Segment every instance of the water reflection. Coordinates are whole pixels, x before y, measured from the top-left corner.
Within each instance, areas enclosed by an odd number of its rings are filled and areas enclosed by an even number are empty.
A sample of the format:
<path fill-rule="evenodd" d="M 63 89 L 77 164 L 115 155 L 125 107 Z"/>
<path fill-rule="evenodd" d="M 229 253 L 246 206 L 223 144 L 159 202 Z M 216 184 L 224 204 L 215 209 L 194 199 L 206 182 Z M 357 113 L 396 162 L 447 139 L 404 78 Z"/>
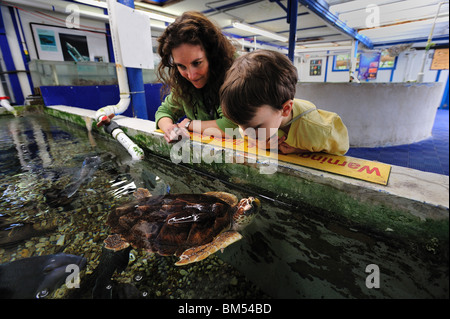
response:
<path fill-rule="evenodd" d="M 266 296 L 285 298 L 448 298 L 448 243 L 429 238 L 426 246 L 413 242 L 406 242 L 390 234 L 374 233 L 333 217 L 332 213 L 305 206 L 290 206 L 212 177 L 148 154 L 146 161 L 133 162 L 127 152 L 113 140 L 52 118 L 35 117 L 0 119 L 0 264 L 32 256 L 55 254 L 61 252 L 85 257 L 88 262 L 83 275 L 80 289 L 70 290 L 59 289 L 48 297 L 91 298 L 98 264 L 102 254 L 103 240 L 110 234 L 105 222 L 111 210 L 132 200 L 132 192 L 139 187 L 146 188 L 156 195 L 218 191 L 231 192 L 239 198 L 257 195 L 262 201 L 262 212 L 243 232 L 244 239 L 226 248 L 223 254 L 219 252 L 203 261 L 181 268 L 173 266 L 178 258 L 147 254 L 141 250 L 131 250 L 132 258 L 124 272 L 113 276 L 111 291 L 114 297 L 157 298 L 261 298 Z M 62 192 L 80 178 L 84 160 L 96 156 L 100 157 L 100 164 L 65 202 L 57 194 L 52 202 L 51 190 Z M 369 289 L 365 284 L 368 274 L 364 271 L 369 263 L 378 265 L 381 273 L 379 289 Z"/>
<path fill-rule="evenodd" d="M 2 161 L 0 168 L 0 264 L 36 256 L 63 253 L 86 257 L 88 263 L 82 274 L 81 288 L 69 290 L 63 287 L 49 294 L 46 298 L 91 298 L 99 261 L 102 255 L 103 240 L 110 234 L 105 222 L 110 211 L 132 199 L 132 194 L 137 187 L 147 188 L 155 195 L 163 195 L 170 192 L 181 193 L 203 192 L 226 187 L 217 181 L 209 181 L 189 175 L 168 163 L 154 159 L 149 162 L 133 162 L 126 151 L 110 138 L 94 134 L 71 124 L 47 117 L 35 115 L 21 118 L 0 118 L 0 152 Z M 171 257 L 151 256 L 140 250 L 133 250 L 131 260 L 124 273 L 114 275 L 114 297 L 165 298 L 230 298 L 249 297 L 258 298 L 266 295 L 234 268 L 215 257 L 195 267 L 187 267 L 182 271 L 173 265 L 175 261 Z"/>

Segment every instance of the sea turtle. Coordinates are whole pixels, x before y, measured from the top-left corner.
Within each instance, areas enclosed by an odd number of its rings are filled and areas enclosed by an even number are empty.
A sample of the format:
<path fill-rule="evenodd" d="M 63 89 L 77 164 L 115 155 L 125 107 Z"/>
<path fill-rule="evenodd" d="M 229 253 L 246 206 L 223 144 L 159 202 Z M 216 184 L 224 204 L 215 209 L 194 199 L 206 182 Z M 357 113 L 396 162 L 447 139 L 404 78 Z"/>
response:
<path fill-rule="evenodd" d="M 128 247 L 139 248 L 162 255 L 174 255 L 180 258 L 174 265 L 183 265 L 199 261 L 241 239 L 242 235 L 237 231 L 249 224 L 260 208 L 260 201 L 253 197 L 244 198 L 239 201 L 236 196 L 225 192 L 209 192 L 201 194 L 172 194 L 157 196 L 152 196 L 147 189 L 139 188 L 134 194 L 136 200 L 118 208 L 109 215 L 107 223 L 111 228 L 111 235 L 105 239 L 105 248 L 114 251 L 119 251 Z"/>

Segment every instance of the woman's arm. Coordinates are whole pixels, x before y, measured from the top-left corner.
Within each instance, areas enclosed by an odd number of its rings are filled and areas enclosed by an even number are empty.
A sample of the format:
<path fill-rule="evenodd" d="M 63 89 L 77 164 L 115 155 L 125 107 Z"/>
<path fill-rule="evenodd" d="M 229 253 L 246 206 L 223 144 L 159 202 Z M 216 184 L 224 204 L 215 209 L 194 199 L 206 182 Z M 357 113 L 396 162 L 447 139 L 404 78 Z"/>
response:
<path fill-rule="evenodd" d="M 193 120 L 189 123 L 188 130 L 197 133 L 202 133 L 206 130 L 208 131 L 204 132 L 209 135 L 213 135 L 217 137 L 216 135 L 220 135 L 220 137 L 224 137 L 225 136 L 225 132 L 220 129 L 215 120 L 199 121 L 201 120 Z M 186 122 L 187 124 L 190 120 L 186 118 L 182 120 L 179 124 L 179 126 L 185 128 Z"/>

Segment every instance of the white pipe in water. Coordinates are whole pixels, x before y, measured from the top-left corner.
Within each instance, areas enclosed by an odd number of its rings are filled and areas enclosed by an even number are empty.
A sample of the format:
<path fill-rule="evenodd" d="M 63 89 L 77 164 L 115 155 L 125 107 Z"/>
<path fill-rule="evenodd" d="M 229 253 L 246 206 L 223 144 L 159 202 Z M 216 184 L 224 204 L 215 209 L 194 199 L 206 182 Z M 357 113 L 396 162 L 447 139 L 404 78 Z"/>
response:
<path fill-rule="evenodd" d="M 5 96 L 5 92 L 4 91 L 3 86 L 0 82 L 0 105 L 6 109 L 8 111 L 14 114 L 15 115 L 17 114 L 16 111 L 10 104 L 8 97 Z"/>

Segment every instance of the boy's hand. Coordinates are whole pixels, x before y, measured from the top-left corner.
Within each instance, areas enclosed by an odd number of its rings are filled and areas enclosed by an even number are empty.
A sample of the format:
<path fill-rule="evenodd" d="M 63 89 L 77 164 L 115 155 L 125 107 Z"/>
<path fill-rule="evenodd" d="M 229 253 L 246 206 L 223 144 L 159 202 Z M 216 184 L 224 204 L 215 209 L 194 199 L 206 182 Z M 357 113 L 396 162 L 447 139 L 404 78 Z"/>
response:
<path fill-rule="evenodd" d="M 287 154 L 292 154 L 307 153 L 308 151 L 293 147 L 284 142 L 286 140 L 286 136 L 282 136 L 282 137 L 278 139 L 278 149 L 279 153 L 286 155 Z"/>
<path fill-rule="evenodd" d="M 278 138 L 278 145 L 283 144 L 287 137 L 285 136 L 287 135 L 282 135 L 284 136 Z"/>
<path fill-rule="evenodd" d="M 279 153 L 284 154 L 296 153 L 297 149 L 298 151 L 299 149 L 293 147 L 284 142 L 283 142 L 278 145 L 278 147 Z"/>

